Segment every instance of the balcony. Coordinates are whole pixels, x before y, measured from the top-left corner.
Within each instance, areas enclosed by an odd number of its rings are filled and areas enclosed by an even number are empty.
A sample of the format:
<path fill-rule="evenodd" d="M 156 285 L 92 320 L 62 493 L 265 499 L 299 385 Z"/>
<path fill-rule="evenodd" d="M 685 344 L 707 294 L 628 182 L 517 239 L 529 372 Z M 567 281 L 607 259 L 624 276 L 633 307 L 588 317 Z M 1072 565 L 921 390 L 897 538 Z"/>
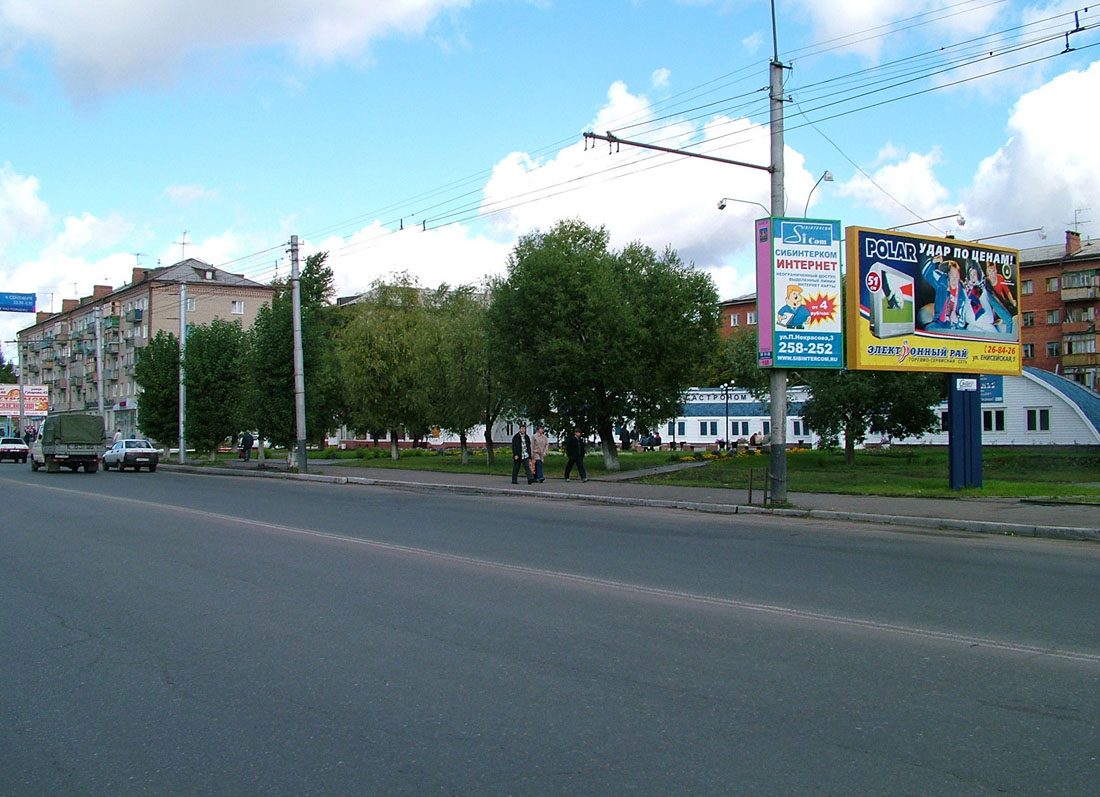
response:
<path fill-rule="evenodd" d="M 40 367 L 38 363 L 28 363 L 26 367 L 29 372 L 34 373 L 40 373 Z"/>
<path fill-rule="evenodd" d="M 1092 285 L 1089 286 L 1061 288 L 1061 299 L 1063 302 L 1086 301 L 1094 301 L 1100 299 L 1100 286 Z"/>
<path fill-rule="evenodd" d="M 54 343 L 57 344 L 61 343 L 68 342 L 70 338 L 70 335 L 68 331 L 60 331 L 55 334 L 54 339 Z"/>
<path fill-rule="evenodd" d="M 109 355 L 118 356 L 120 349 L 120 344 L 116 341 L 105 344 L 104 348 L 104 352 Z"/>
<path fill-rule="evenodd" d="M 1100 355 L 1093 353 L 1072 354 L 1062 355 L 1061 362 L 1063 368 L 1072 367 L 1095 367 L 1100 364 Z"/>
<path fill-rule="evenodd" d="M 107 369 L 104 369 L 103 374 L 104 379 L 108 381 L 118 381 L 120 373 L 118 368 L 111 368 Z"/>
<path fill-rule="evenodd" d="M 135 308 L 126 312 L 125 319 L 128 323 L 135 324 L 143 321 L 143 310 Z"/>
<path fill-rule="evenodd" d="M 105 316 L 102 320 L 102 325 L 103 329 L 108 330 L 113 329 L 117 330 L 120 323 L 120 317 L 116 315 L 112 315 L 110 316 Z"/>
<path fill-rule="evenodd" d="M 1062 328 L 1063 335 L 1069 335 L 1096 332 L 1096 320 L 1068 321 L 1063 321 Z"/>
<path fill-rule="evenodd" d="M 71 375 L 69 379 L 70 384 L 75 387 L 83 385 L 85 380 L 83 375 Z"/>

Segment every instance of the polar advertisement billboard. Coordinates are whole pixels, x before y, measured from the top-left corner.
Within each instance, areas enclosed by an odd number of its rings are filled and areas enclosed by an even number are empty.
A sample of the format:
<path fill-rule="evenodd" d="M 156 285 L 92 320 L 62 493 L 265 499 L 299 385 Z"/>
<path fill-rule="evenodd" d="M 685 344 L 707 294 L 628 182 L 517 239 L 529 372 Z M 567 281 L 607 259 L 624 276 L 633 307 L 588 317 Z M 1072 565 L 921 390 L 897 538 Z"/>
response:
<path fill-rule="evenodd" d="M 1021 374 L 1018 251 L 948 238 L 938 238 L 850 226 L 846 228 L 848 279 L 848 365 L 849 369 L 1004 374 Z"/>
<path fill-rule="evenodd" d="M 758 364 L 784 368 L 839 368 L 843 366 L 842 283 L 840 256 L 840 221 L 794 218 L 775 218 L 757 220 Z"/>

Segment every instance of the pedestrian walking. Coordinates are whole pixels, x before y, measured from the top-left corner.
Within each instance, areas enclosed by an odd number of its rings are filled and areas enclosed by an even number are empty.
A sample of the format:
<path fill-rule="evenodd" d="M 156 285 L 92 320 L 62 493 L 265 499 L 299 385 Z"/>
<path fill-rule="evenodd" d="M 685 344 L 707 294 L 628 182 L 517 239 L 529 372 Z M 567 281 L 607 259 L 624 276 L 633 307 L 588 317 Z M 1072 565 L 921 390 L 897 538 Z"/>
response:
<path fill-rule="evenodd" d="M 242 458 L 247 462 L 251 460 L 251 451 L 254 443 L 254 439 L 250 432 L 246 431 L 242 436 L 241 443 Z"/>
<path fill-rule="evenodd" d="M 531 440 L 526 431 L 526 424 L 521 424 L 518 431 L 512 438 L 513 465 L 512 476 L 512 484 L 518 484 L 517 478 L 521 462 L 529 485 L 535 480 L 531 470 L 532 448 Z"/>
<path fill-rule="evenodd" d="M 575 427 L 573 436 L 567 439 L 566 444 L 566 452 L 568 459 L 564 475 L 564 480 L 569 480 L 572 469 L 575 464 L 579 474 L 583 483 L 588 481 L 584 464 L 584 457 L 586 449 L 586 443 L 582 436 L 581 428 Z"/>
<path fill-rule="evenodd" d="M 545 481 L 544 472 L 544 460 L 549 448 L 549 440 L 542 425 L 537 427 L 535 435 L 532 438 L 532 452 L 534 464 L 534 471 L 535 479 L 541 483 Z"/>

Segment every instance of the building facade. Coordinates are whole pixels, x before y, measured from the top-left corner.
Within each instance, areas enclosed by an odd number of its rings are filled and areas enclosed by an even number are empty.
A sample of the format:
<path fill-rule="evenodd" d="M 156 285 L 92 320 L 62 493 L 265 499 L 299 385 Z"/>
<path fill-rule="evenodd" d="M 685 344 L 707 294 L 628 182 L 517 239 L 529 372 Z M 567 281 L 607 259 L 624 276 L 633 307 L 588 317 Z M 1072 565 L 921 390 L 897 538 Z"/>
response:
<path fill-rule="evenodd" d="M 1100 361 L 1098 351 L 1097 317 L 1100 313 L 1100 249 L 1090 240 L 1082 243 L 1079 233 L 1067 230 L 1064 244 L 1020 250 L 1021 338 L 1024 365 L 1063 375 L 1095 391 L 1100 389 Z"/>
<path fill-rule="evenodd" d="M 116 290 L 109 286 L 95 286 L 90 297 L 63 300 L 60 313 L 37 312 L 35 324 L 17 333 L 21 374 L 24 385 L 47 385 L 50 412 L 102 412 L 108 429 L 120 429 L 126 435 L 138 433 L 137 414 L 140 391 L 133 375 L 138 351 L 161 330 L 180 336 L 181 296 L 186 325 L 208 324 L 215 319 L 238 320 L 244 329 L 250 328 L 260 307 L 270 301 L 275 289 L 216 268 L 191 257 L 173 265 L 157 269 L 135 268 L 131 283 Z"/>

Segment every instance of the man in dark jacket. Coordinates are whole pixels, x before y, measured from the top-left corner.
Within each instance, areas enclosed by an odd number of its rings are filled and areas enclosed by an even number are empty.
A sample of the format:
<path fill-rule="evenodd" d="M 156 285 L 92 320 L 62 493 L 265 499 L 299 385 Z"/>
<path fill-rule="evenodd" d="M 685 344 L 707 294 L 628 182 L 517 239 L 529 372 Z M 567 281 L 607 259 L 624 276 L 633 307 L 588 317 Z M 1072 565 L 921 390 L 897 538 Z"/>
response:
<path fill-rule="evenodd" d="M 518 484 L 517 478 L 521 462 L 529 484 L 533 483 L 534 479 L 531 470 L 532 449 L 530 437 L 526 434 L 526 425 L 521 423 L 518 433 L 513 436 L 512 441 L 513 464 L 512 479 L 512 484 Z"/>
<path fill-rule="evenodd" d="M 587 477 L 583 459 L 585 454 L 586 446 L 581 430 L 578 426 L 574 431 L 574 435 L 567 439 L 565 448 L 568 459 L 564 475 L 564 480 L 569 480 L 571 471 L 575 463 L 581 478 L 582 482 L 587 482 Z"/>

